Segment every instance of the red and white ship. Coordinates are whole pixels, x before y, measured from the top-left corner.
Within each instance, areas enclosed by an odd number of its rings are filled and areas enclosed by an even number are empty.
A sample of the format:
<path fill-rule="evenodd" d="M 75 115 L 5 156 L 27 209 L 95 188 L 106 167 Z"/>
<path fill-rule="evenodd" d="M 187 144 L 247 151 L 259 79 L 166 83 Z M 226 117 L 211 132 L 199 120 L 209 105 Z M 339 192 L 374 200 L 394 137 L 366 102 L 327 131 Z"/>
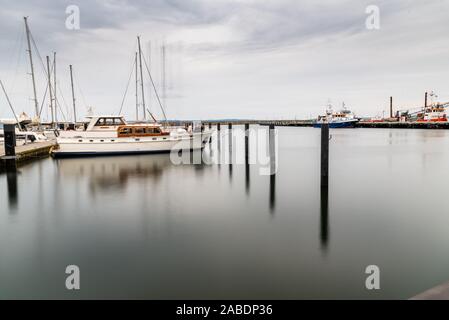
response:
<path fill-rule="evenodd" d="M 439 104 L 437 104 L 426 108 L 423 113 L 422 113 L 420 118 L 417 119 L 417 122 L 447 122 L 447 116 L 445 111 L 445 107 Z"/>
<path fill-rule="evenodd" d="M 417 122 L 446 122 L 448 121 L 446 113 L 445 108 L 448 104 L 435 103 L 433 102 L 433 98 L 437 98 L 438 97 L 433 91 L 430 95 L 432 101 L 430 105 L 431 106 L 425 106 L 422 113 L 419 113 L 418 116 Z"/>

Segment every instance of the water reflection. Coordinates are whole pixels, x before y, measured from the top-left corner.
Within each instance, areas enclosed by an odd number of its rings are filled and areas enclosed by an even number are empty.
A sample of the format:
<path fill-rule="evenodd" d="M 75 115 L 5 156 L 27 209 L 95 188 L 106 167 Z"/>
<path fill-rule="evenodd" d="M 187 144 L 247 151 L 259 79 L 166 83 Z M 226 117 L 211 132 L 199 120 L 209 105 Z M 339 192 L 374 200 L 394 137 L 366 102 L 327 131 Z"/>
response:
<path fill-rule="evenodd" d="M 249 125 L 246 125 L 245 128 L 245 175 L 245 186 L 246 194 L 249 195 L 250 183 L 250 174 L 249 155 L 249 133 L 250 135 L 249 129 Z"/>
<path fill-rule="evenodd" d="M 158 184 L 164 170 L 171 165 L 170 157 L 164 153 L 160 155 L 151 155 L 151 157 L 144 156 L 140 157 L 130 157 L 126 156 L 116 157 L 92 158 L 81 158 L 56 160 L 59 173 L 62 178 L 68 178 L 77 179 L 80 177 L 88 177 L 89 181 L 89 187 L 92 192 L 99 190 L 124 189 L 132 179 L 145 179 L 150 178 L 153 183 Z"/>
<path fill-rule="evenodd" d="M 323 249 L 327 249 L 328 243 L 329 232 L 328 219 L 328 188 L 327 186 L 323 186 L 321 187 L 320 198 L 320 235 L 321 245 Z"/>
<path fill-rule="evenodd" d="M 250 167 L 249 163 L 246 163 L 245 166 L 245 186 L 246 194 L 249 195 L 250 185 Z"/>
<path fill-rule="evenodd" d="M 17 170 L 16 168 L 14 169 L 10 169 L 6 172 L 7 184 L 7 189 L 9 205 L 10 210 L 11 213 L 15 212 L 15 209 L 17 209 L 18 198 L 17 183 Z"/>
<path fill-rule="evenodd" d="M 272 174 L 271 176 L 270 174 L 270 186 L 269 203 L 270 213 L 274 214 L 274 211 L 276 203 L 276 174 Z"/>

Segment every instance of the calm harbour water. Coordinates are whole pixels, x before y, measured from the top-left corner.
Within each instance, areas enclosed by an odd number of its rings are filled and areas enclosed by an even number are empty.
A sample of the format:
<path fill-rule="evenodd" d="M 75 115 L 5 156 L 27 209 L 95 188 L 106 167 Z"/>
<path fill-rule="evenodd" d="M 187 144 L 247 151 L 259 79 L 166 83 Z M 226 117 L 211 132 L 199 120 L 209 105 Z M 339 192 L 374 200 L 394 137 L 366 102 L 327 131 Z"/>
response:
<path fill-rule="evenodd" d="M 328 211 L 323 210 L 325 195 L 320 194 L 319 178 L 320 168 L 320 130 L 311 128 L 278 128 L 278 169 L 275 179 L 259 174 L 259 166 L 251 164 L 248 179 L 245 165 L 172 165 L 169 155 L 153 155 L 54 160 L 47 158 L 20 167 L 17 175 L 0 174 L 0 298 L 58 298 L 231 299 L 286 299 L 407 298 L 449 280 L 449 199 L 446 187 L 449 176 L 449 132 L 441 130 L 355 129 L 331 130 Z M 65 267 L 71 264 L 79 265 L 81 272 L 81 291 L 68 291 L 65 287 Z M 365 267 L 372 264 L 379 265 L 381 272 L 381 290 L 369 292 L 365 287 Z M 215 137 L 211 149 L 217 153 Z M 224 140 L 221 147 L 224 152 L 228 144 Z"/>

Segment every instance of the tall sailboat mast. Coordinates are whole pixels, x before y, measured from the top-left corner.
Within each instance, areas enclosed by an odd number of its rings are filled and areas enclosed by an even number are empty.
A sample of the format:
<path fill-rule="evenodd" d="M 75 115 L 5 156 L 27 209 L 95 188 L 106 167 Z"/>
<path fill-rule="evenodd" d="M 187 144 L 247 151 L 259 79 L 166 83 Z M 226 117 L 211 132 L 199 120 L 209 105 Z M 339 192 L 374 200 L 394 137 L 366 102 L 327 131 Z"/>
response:
<path fill-rule="evenodd" d="M 161 58 L 162 66 L 161 70 L 162 94 L 162 103 L 164 108 L 166 108 L 166 103 L 167 105 L 166 98 L 167 91 L 166 86 L 166 49 L 164 41 L 162 44 L 161 51 Z"/>
<path fill-rule="evenodd" d="M 139 55 L 140 73 L 141 82 L 142 100 L 143 119 L 145 122 L 146 118 L 145 99 L 144 96 L 144 83 L 143 79 L 142 62 L 142 54 L 141 49 L 140 36 L 137 37 L 138 41 L 138 49 Z"/>
<path fill-rule="evenodd" d="M 139 111 L 138 104 L 138 62 L 137 60 L 138 54 L 139 53 L 135 52 L 135 90 L 136 108 L 136 121 L 138 121 L 138 116 Z"/>
<path fill-rule="evenodd" d="M 76 124 L 77 118 L 76 114 L 75 97 L 73 81 L 72 65 L 69 65 L 70 73 L 71 84 L 72 98 L 73 107 L 74 121 L 75 126 Z"/>
<path fill-rule="evenodd" d="M 48 84 L 49 92 L 49 96 L 51 115 L 51 119 L 52 127 L 54 124 L 54 117 L 53 102 L 52 87 L 51 78 L 50 67 L 50 63 L 49 56 L 46 56 L 47 68 Z"/>
<path fill-rule="evenodd" d="M 32 55 L 31 47 L 30 32 L 27 20 L 27 17 L 24 17 L 24 21 L 25 25 L 27 40 L 28 50 L 30 63 L 32 80 L 34 97 L 35 109 L 35 114 L 36 118 L 39 118 L 39 106 L 37 98 L 36 86 L 35 79 L 33 62 Z"/>
<path fill-rule="evenodd" d="M 57 106 L 57 97 L 56 78 L 56 52 L 53 52 L 53 78 L 54 82 L 53 89 L 54 106 L 55 122 L 56 128 L 58 125 Z"/>

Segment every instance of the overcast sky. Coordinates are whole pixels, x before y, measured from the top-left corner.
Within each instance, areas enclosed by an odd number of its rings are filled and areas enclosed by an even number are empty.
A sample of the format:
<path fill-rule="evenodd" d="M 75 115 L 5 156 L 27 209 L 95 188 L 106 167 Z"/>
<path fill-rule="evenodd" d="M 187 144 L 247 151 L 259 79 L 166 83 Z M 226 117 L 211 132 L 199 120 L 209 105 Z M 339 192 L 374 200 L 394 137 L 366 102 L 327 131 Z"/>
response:
<path fill-rule="evenodd" d="M 145 58 L 151 61 L 152 74 L 161 97 L 161 44 L 166 43 L 166 98 L 166 111 L 169 118 L 193 119 L 222 118 L 308 118 L 322 113 L 329 99 L 337 107 L 343 102 L 360 116 L 376 116 L 387 110 L 391 94 L 398 109 L 423 105 L 425 91 L 436 90 L 441 101 L 449 101 L 449 84 L 446 80 L 449 69 L 449 1 L 439 0 L 419 1 L 399 0 L 377 1 L 351 0 L 278 0 L 268 1 L 234 0 L 159 0 L 59 1 L 41 0 L 37 1 L 0 1 L 0 77 L 5 84 L 16 111 L 34 115 L 30 70 L 26 49 L 23 16 L 28 16 L 30 28 L 42 58 L 57 51 L 58 100 L 66 117 L 72 119 L 71 97 L 68 64 L 74 65 L 77 108 L 80 116 L 86 114 L 87 106 L 93 107 L 95 113 L 118 114 L 132 67 L 137 35 L 141 35 Z M 135 119 L 135 82 L 133 74 L 122 112 L 130 119 Z M 380 30 L 368 30 L 365 25 L 368 15 L 365 11 L 368 5 L 377 5 L 380 10 Z M 65 27 L 68 5 L 77 5 L 80 10 L 80 30 L 70 30 Z M 38 85 L 38 101 L 42 103 L 46 82 L 39 57 L 33 51 Z M 150 85 L 144 69 L 146 101 L 152 111 L 160 117 L 154 93 L 149 94 Z M 2 93 L 0 100 L 0 117 L 12 117 Z M 46 100 L 43 117 L 49 116 Z"/>

